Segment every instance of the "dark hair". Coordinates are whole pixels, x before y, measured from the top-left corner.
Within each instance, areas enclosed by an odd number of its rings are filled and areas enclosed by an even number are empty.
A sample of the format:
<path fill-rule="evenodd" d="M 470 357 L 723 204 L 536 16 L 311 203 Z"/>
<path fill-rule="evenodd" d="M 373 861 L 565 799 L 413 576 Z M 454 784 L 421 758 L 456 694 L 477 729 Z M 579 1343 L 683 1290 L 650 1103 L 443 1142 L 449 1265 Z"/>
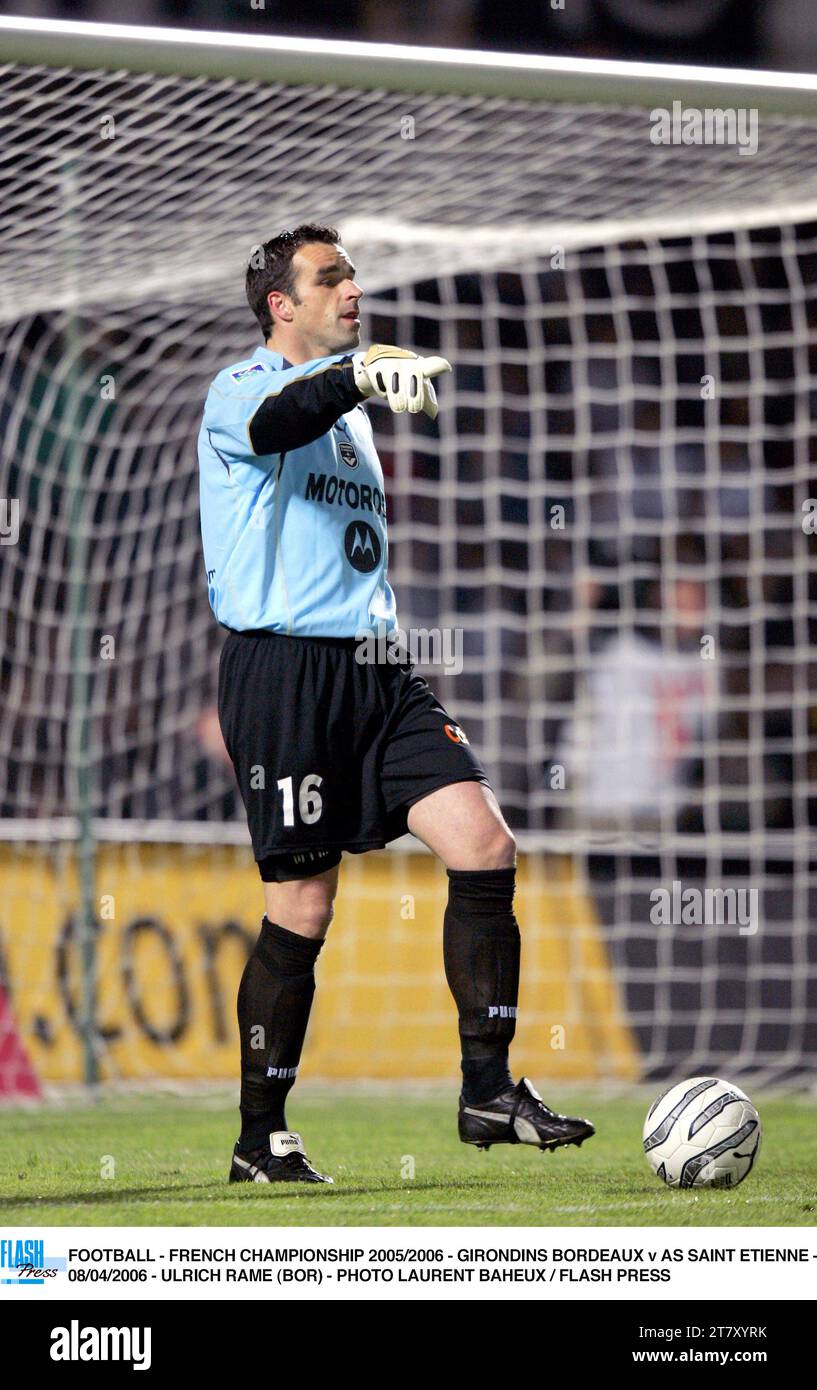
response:
<path fill-rule="evenodd" d="M 265 342 L 272 330 L 272 320 L 267 300 L 269 293 L 275 289 L 289 295 L 298 303 L 295 293 L 295 273 L 292 267 L 293 254 L 304 244 L 319 242 L 333 245 L 341 240 L 339 232 L 334 228 L 317 224 L 303 224 L 292 230 L 279 234 L 254 249 L 246 273 L 246 292 L 248 303 L 260 325 Z"/>

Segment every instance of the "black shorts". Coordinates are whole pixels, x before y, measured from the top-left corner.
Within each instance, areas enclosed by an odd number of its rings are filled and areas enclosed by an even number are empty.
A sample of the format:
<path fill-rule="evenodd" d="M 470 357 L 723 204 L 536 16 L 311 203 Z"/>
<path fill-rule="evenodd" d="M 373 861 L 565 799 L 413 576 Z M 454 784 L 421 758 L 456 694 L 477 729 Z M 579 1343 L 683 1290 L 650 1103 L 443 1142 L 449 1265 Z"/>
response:
<path fill-rule="evenodd" d="M 343 849 L 355 853 L 377 848 L 406 833 L 408 808 L 432 791 L 458 781 L 477 780 L 489 785 L 488 777 L 462 731 L 411 665 L 356 661 L 357 639 L 308 638 L 265 632 L 229 632 L 220 657 L 218 706 L 222 734 L 233 762 L 262 879 L 280 881 L 314 875 L 339 863 Z"/>

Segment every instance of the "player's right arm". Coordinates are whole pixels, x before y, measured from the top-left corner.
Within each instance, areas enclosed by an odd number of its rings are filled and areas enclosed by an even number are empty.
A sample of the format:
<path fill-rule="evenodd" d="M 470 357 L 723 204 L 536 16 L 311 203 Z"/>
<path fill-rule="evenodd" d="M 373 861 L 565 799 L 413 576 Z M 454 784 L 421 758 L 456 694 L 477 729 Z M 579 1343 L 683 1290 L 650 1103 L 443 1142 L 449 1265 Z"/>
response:
<path fill-rule="evenodd" d="M 440 356 L 422 357 L 413 352 L 390 345 L 374 344 L 365 353 L 357 352 L 352 359 L 355 379 L 365 398 L 374 394 L 386 401 L 393 413 L 415 413 L 422 411 L 432 419 L 436 418 L 438 411 L 437 400 L 431 379 L 441 373 L 451 371 L 451 364 Z"/>
<path fill-rule="evenodd" d="M 237 369 L 221 371 L 212 383 L 205 408 L 204 424 L 215 451 L 228 457 L 260 458 L 292 451 L 313 442 L 365 397 L 355 383 L 351 355 L 319 359 L 278 370 L 265 363 L 251 363 Z"/>
<path fill-rule="evenodd" d="M 337 355 L 281 369 L 259 360 L 220 373 L 212 384 L 205 409 L 204 426 L 215 452 L 227 457 L 260 458 L 278 455 L 306 446 L 328 431 L 340 417 L 373 394 L 383 399 L 394 412 L 423 410 L 435 419 L 438 407 L 430 377 L 451 369 L 445 358 L 423 358 L 407 350 L 376 344 L 365 353 Z"/>

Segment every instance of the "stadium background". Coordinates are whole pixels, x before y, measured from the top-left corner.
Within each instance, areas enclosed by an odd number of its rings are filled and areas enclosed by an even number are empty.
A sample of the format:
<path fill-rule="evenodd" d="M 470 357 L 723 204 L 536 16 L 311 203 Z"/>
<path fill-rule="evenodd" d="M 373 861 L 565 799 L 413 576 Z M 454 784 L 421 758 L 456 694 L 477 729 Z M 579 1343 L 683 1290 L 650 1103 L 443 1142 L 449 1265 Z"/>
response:
<path fill-rule="evenodd" d="M 674 401 L 662 368 L 659 276 L 638 247 L 614 263 L 641 309 L 620 340 L 610 261 L 593 248 L 580 250 L 569 273 L 540 264 L 534 277 L 462 273 L 374 291 L 365 301 L 364 337 L 439 349 L 441 320 L 454 326 L 450 353 L 457 369 L 456 445 L 421 423 L 410 436 L 383 411 L 371 411 L 391 492 L 392 564 L 402 626 L 461 623 L 466 641 L 462 675 L 428 674 L 485 755 L 512 828 L 559 851 L 522 856 L 519 916 L 529 928 L 517 1067 L 540 1077 L 635 1080 L 718 1066 L 785 1079 L 813 1072 L 817 1040 L 813 880 L 807 842 L 814 823 L 813 547 L 798 525 L 813 453 L 812 320 L 817 263 L 812 223 L 738 242 L 728 234 L 707 241 L 707 276 L 723 297 L 717 325 L 719 367 L 730 384 L 718 409 L 716 477 L 710 471 L 712 430 L 691 391 Z M 92 579 L 85 596 L 94 643 L 112 633 L 120 655 L 88 670 L 93 817 L 125 827 L 124 843 L 101 843 L 95 868 L 98 893 L 116 900 L 110 920 L 99 910 L 98 1054 L 103 1078 L 234 1075 L 234 985 L 257 918 L 255 874 L 242 838 L 242 814 L 212 717 L 220 634 L 207 609 L 197 538 L 195 436 L 202 393 L 218 362 L 243 355 L 257 339 L 236 285 L 235 308 L 222 314 L 216 360 L 211 319 L 189 303 L 187 333 L 160 300 L 141 309 L 126 351 L 121 313 L 94 306 L 80 314 L 77 380 L 96 381 L 115 365 L 125 385 L 113 400 L 77 399 L 61 372 L 66 342 L 43 309 L 18 318 L 6 350 L 0 428 L 6 442 L 3 495 L 25 499 L 18 546 L 4 547 L 2 817 L 29 830 L 4 844 L 0 950 L 7 1029 L 0 1075 L 8 1087 L 82 1076 L 73 841 L 54 842 L 48 828 L 71 814 L 71 704 L 76 697 L 64 555 L 66 434 L 86 431 L 85 477 L 94 482 Z M 457 1037 L 439 958 L 445 874 L 425 856 L 385 854 L 347 861 L 304 1066 L 314 1076 L 453 1076 Z M 450 3 L 436 8 L 433 37 L 410 6 L 330 5 L 296 27 L 289 6 L 265 6 L 267 31 L 594 55 L 815 68 L 817 44 L 806 6 L 710 4 L 625 6 L 599 2 L 527 8 L 509 27 L 506 7 Z M 622 818 L 635 845 L 610 852 L 588 837 L 593 805 L 567 801 L 552 780 L 578 724 L 583 683 L 626 619 L 644 646 L 681 653 L 701 630 L 714 631 L 723 657 L 710 731 L 688 734 L 666 782 L 675 795 L 652 816 Z M 656 882 L 711 880 L 721 883 L 761 881 L 765 924 L 759 940 L 704 928 L 662 938 L 649 922 L 649 892 Z M 147 6 L 130 21 L 239 27 L 234 6 Z M 686 307 L 672 325 L 687 347 L 677 371 L 691 386 L 710 367 L 696 310 Z M 535 322 L 550 353 L 546 415 L 532 407 L 523 359 Z M 677 294 L 700 287 L 701 245 L 680 237 L 668 257 Z M 763 362 L 747 352 L 741 303 L 748 267 L 762 298 Z M 669 585 L 702 586 L 685 638 L 661 617 Z M 486 333 L 501 370 L 491 381 L 476 360 Z M 201 843 L 173 844 L 173 821 L 201 826 Z M 100 4 L 70 7 L 71 18 L 120 18 Z M 571 284 L 593 307 L 577 333 Z M 657 438 L 668 401 L 673 414 L 671 453 Z M 235 844 L 208 843 L 208 827 L 228 824 Z M 553 505 L 567 508 L 565 531 L 547 525 Z M 795 280 L 804 319 L 793 324 L 790 306 Z M 28 6 L 24 13 L 60 16 L 60 6 Z M 625 446 L 631 463 L 621 471 L 613 455 Z M 634 342 L 630 376 L 617 375 Z M 620 815 L 594 828 L 622 831 Z M 623 384 L 644 389 L 620 401 Z"/>

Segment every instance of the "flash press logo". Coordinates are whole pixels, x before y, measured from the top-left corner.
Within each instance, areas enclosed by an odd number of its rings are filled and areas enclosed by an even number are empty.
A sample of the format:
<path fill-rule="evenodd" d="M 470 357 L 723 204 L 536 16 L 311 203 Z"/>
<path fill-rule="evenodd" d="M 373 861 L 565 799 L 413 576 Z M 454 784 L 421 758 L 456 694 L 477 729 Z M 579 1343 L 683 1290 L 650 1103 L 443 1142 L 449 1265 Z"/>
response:
<path fill-rule="evenodd" d="M 44 1250 L 44 1240 L 31 1238 L 22 1240 L 0 1239 L 0 1283 L 21 1286 L 43 1286 L 48 1279 L 55 1278 L 58 1272 L 67 1268 L 65 1257 L 46 1257 Z"/>
<path fill-rule="evenodd" d="M 76 1318 L 67 1325 L 52 1328 L 50 1358 L 55 1361 L 115 1361 L 130 1362 L 135 1371 L 149 1369 L 151 1365 L 151 1328 L 125 1327 L 80 1327 Z"/>

